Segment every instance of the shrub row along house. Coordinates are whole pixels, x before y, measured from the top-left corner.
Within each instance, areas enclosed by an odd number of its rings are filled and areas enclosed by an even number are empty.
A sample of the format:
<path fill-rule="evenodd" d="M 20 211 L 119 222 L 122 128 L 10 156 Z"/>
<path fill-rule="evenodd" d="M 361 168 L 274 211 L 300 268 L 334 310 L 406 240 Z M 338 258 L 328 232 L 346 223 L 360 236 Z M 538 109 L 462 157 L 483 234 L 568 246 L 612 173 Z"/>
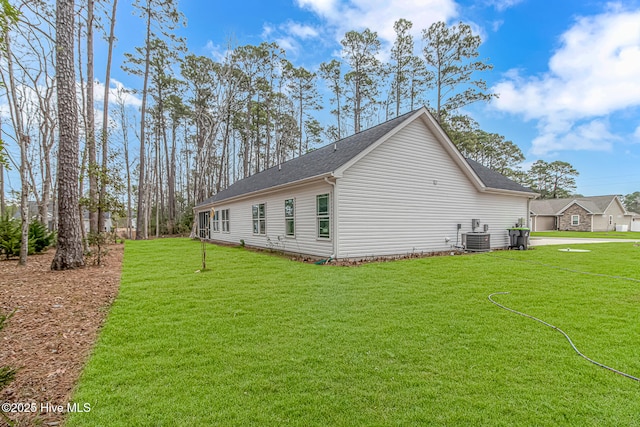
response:
<path fill-rule="evenodd" d="M 554 230 L 571 231 L 587 231 L 591 232 L 598 231 L 640 231 L 640 216 L 627 211 L 618 196 L 614 195 L 540 200 L 533 201 L 531 205 L 531 225 L 533 231 L 550 231 Z"/>
<path fill-rule="evenodd" d="M 488 230 L 491 248 L 504 247 L 509 245 L 507 229 L 529 217 L 530 200 L 537 196 L 534 192 L 479 164 L 463 157 L 431 114 L 423 107 L 239 181 L 195 207 L 200 237 L 206 240 L 276 249 L 297 254 L 343 259 L 403 255 L 410 253 L 446 251 L 462 244 L 462 233 L 468 233 L 480 223 L 481 231 Z"/>

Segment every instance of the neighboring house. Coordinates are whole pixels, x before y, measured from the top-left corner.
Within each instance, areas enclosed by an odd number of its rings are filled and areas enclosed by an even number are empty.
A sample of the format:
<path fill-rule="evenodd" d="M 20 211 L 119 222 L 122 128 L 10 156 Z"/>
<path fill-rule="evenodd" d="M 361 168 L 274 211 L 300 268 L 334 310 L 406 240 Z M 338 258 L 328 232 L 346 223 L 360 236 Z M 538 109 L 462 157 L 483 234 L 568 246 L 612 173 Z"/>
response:
<path fill-rule="evenodd" d="M 29 215 L 31 220 L 35 219 L 38 215 L 38 204 L 34 201 L 29 201 L 28 208 L 29 206 Z M 53 203 L 50 203 L 47 212 L 47 225 L 49 230 L 53 230 L 53 210 L 54 208 Z M 104 225 L 104 231 L 110 232 L 112 230 L 113 224 L 110 212 L 105 212 L 104 215 L 105 220 Z M 83 218 L 84 228 L 87 232 L 89 229 L 89 213 L 87 209 L 83 209 Z M 19 206 L 13 217 L 20 220 L 21 214 L 20 207 Z"/>
<path fill-rule="evenodd" d="M 110 212 L 104 212 L 104 229 L 100 231 L 111 232 L 113 229 L 113 223 Z M 89 211 L 83 208 L 83 221 L 85 232 L 86 230 L 87 234 L 90 228 L 90 224 Z"/>
<path fill-rule="evenodd" d="M 291 160 L 239 181 L 194 208 L 201 238 L 215 241 L 278 249 L 288 252 L 341 259 L 401 255 L 412 253 L 444 251 L 461 244 L 462 234 L 472 232 L 472 219 L 480 219 L 480 231 L 488 227 L 491 248 L 503 248 L 509 245 L 507 228 L 528 217 L 530 200 L 536 196 L 534 192 L 475 162 L 464 158 L 425 107 L 369 129 Z"/>
<path fill-rule="evenodd" d="M 28 201 L 28 212 L 29 220 L 33 221 L 38 218 L 39 214 L 39 204 L 35 201 Z M 46 225 L 49 230 L 53 230 L 53 203 L 49 203 L 46 216 Z M 19 204 L 13 216 L 16 219 L 21 220 L 21 207 Z"/>
<path fill-rule="evenodd" d="M 618 229 L 631 229 L 633 214 L 626 211 L 618 196 L 614 195 L 598 196 L 558 199 L 534 200 L 531 204 L 531 223 L 532 231 L 549 231 L 553 230 L 572 231 L 612 231 Z"/>
<path fill-rule="evenodd" d="M 631 216 L 632 216 L 630 230 L 628 231 L 640 232 L 640 214 L 634 212 L 630 212 Z"/>

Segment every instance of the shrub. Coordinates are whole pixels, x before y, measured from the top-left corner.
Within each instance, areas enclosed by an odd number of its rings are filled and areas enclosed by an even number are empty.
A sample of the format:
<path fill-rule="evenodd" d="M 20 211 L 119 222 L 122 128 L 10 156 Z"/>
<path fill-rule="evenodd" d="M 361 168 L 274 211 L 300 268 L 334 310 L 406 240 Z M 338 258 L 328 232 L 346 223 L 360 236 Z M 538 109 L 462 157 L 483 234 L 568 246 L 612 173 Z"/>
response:
<path fill-rule="evenodd" d="M 14 256 L 18 256 L 20 252 L 21 240 L 21 229 L 20 222 L 6 214 L 0 218 L 0 254 L 4 254 L 7 259 Z"/>
<path fill-rule="evenodd" d="M 4 254 L 7 259 L 19 256 L 21 247 L 21 242 L 22 238 L 21 231 L 21 222 L 5 214 L 0 220 L 0 254 Z M 28 238 L 29 242 L 28 254 L 40 253 L 53 244 L 55 240 L 55 233 L 48 231 L 45 225 L 37 221 L 34 221 L 29 224 L 29 231 Z"/>
<path fill-rule="evenodd" d="M 15 378 L 16 370 L 7 366 L 0 366 L 0 392 Z M 0 331 L 4 328 L 6 321 L 11 317 L 13 313 L 8 315 L 9 316 L 0 313 Z M 3 410 L 2 415 L 6 422 L 10 422 Z"/>
<path fill-rule="evenodd" d="M 49 232 L 46 226 L 42 223 L 38 221 L 32 221 L 29 226 L 29 245 L 33 244 L 33 248 L 35 253 L 40 253 L 46 249 L 51 246 L 55 239 L 55 233 Z"/>

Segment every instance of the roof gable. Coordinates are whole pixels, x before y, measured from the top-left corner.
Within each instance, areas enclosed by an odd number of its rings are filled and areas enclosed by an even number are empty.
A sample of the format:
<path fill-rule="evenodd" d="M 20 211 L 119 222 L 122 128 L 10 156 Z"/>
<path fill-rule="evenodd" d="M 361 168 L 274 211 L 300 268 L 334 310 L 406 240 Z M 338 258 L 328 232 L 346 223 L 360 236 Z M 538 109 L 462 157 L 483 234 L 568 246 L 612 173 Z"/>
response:
<path fill-rule="evenodd" d="M 200 203 L 199 206 L 248 194 L 325 175 L 329 175 L 335 170 L 362 152 L 370 145 L 377 141 L 407 119 L 414 112 L 411 112 L 343 139 L 334 143 L 329 144 L 298 157 L 287 161 L 234 183 L 226 189 L 221 191 L 212 197 Z"/>
<path fill-rule="evenodd" d="M 461 169 L 480 191 L 492 191 L 514 192 L 533 197 L 533 191 L 478 163 L 463 157 L 426 108 L 423 108 L 410 112 L 331 144 L 325 146 L 236 182 L 224 190 L 197 205 L 199 206 L 208 205 L 225 200 L 233 199 L 255 193 L 329 176 L 341 176 L 342 172 L 365 156 L 413 120 L 422 119 L 428 128 L 451 156 Z"/>

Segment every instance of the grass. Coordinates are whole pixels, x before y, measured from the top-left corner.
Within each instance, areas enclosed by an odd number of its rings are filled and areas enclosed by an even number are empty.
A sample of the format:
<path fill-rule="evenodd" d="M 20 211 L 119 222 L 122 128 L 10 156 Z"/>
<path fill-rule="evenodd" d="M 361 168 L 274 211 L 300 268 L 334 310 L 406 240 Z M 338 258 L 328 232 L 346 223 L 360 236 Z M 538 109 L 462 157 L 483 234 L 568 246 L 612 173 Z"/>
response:
<path fill-rule="evenodd" d="M 206 426 L 253 425 L 257 426 L 526 425 L 548 426 L 565 425 L 596 426 L 639 425 L 640 384 L 593 365 L 576 355 L 561 334 L 540 324 L 498 308 L 486 299 L 490 293 L 507 290 L 511 294 L 495 296 L 496 301 L 540 318 L 565 330 L 582 352 L 600 362 L 639 377 L 640 373 L 640 282 L 569 272 L 552 266 L 639 279 L 640 248 L 630 243 L 580 245 L 591 253 L 558 252 L 555 247 L 541 247 L 534 250 L 408 260 L 351 267 L 316 266 L 236 248 L 208 246 L 208 271 L 196 273 L 201 260 L 199 243 L 182 239 L 131 242 L 126 243 L 121 290 L 72 401 L 91 404 L 92 412 L 71 414 L 66 426 Z"/>
<path fill-rule="evenodd" d="M 640 241 L 640 232 L 619 232 L 615 231 L 605 232 L 591 232 L 569 231 L 545 231 L 543 232 L 531 232 L 531 237 L 547 237 L 570 238 L 595 238 L 618 239 L 636 239 Z"/>

